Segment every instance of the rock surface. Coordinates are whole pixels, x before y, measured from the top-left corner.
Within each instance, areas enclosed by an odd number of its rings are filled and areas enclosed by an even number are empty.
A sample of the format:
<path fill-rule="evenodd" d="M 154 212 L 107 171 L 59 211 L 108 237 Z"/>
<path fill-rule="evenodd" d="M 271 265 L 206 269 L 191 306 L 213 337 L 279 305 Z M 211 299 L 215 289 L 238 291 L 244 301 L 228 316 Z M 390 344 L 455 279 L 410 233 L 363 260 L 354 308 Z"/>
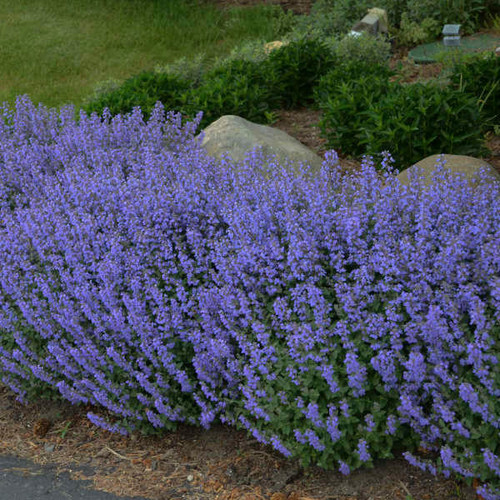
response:
<path fill-rule="evenodd" d="M 238 162 L 243 161 L 247 154 L 256 148 L 260 149 L 264 155 L 275 155 L 277 160 L 282 164 L 291 161 L 296 165 L 304 163 L 311 167 L 311 171 L 317 171 L 320 167 L 323 160 L 311 150 L 297 140 L 281 130 L 267 126 L 256 124 L 237 116 L 226 114 L 208 126 L 204 131 L 202 145 L 209 155 L 219 158 L 226 152 L 233 160 Z"/>
<path fill-rule="evenodd" d="M 418 168 L 422 169 L 422 174 L 425 179 L 425 184 L 428 185 L 432 182 L 432 175 L 441 156 L 445 161 L 445 168 L 455 173 L 461 173 L 465 175 L 468 180 L 473 181 L 476 175 L 480 170 L 484 169 L 490 177 L 500 182 L 500 175 L 493 167 L 483 160 L 478 159 L 473 157 L 458 155 L 442 154 L 444 155 L 432 155 L 420 161 L 414 165 L 402 171 L 397 177 L 402 184 L 409 185 L 409 172 Z"/>
<path fill-rule="evenodd" d="M 289 42 L 277 40 L 275 41 L 269 42 L 264 45 L 264 51 L 268 54 L 274 50 L 278 49 L 284 46 L 284 45 L 288 45 Z"/>
<path fill-rule="evenodd" d="M 387 18 L 387 14 L 384 9 L 376 8 L 368 9 L 368 13 L 363 17 L 363 19 L 354 25 L 351 32 L 353 31 L 357 33 L 367 32 L 372 35 L 376 35 L 380 33 L 386 33 L 388 27 Z"/>

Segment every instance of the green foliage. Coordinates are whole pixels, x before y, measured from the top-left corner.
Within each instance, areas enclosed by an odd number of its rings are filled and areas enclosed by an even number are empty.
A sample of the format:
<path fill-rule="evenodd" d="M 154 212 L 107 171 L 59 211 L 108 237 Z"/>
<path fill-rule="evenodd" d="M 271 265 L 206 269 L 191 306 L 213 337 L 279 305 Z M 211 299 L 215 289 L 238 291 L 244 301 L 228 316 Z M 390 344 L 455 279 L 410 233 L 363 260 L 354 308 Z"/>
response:
<path fill-rule="evenodd" d="M 408 15 L 409 20 L 417 23 L 421 23 L 426 19 L 434 19 L 441 26 L 447 23 L 454 24 L 461 24 L 463 31 L 467 34 L 473 33 L 478 27 L 483 16 L 493 7 L 493 3 L 483 0 L 407 0 L 405 9 Z"/>
<path fill-rule="evenodd" d="M 500 14 L 488 14 L 487 18 L 486 19 L 486 24 L 489 30 L 498 35 L 500 35 Z"/>
<path fill-rule="evenodd" d="M 189 81 L 191 86 L 196 86 L 200 84 L 204 73 L 209 69 L 209 63 L 203 54 L 198 54 L 197 56 L 190 58 L 183 57 L 178 59 L 173 62 L 162 66 L 158 64 L 155 68 L 155 72 L 168 74 L 179 78 L 182 80 Z"/>
<path fill-rule="evenodd" d="M 489 18 L 500 11 L 498 0 L 379 0 L 375 6 L 387 10 L 391 33 L 397 35 L 397 41 L 402 45 L 413 45 L 429 41 L 438 36 L 443 25 L 447 23 L 461 24 L 464 32 L 468 34 L 475 31 Z M 313 4 L 310 16 L 300 16 L 292 36 L 299 36 L 310 35 L 324 39 L 342 36 L 349 32 L 356 22 L 360 21 L 371 7 L 375 7 L 374 3 L 367 0 L 318 0 Z"/>
<path fill-rule="evenodd" d="M 466 93 L 450 88 L 440 88 L 434 85 L 424 84 L 402 85 L 396 82 L 391 82 L 382 74 L 367 72 L 356 79 L 346 78 L 342 80 L 342 72 L 338 70 L 332 75 L 328 75 L 321 81 L 316 94 L 319 106 L 324 111 L 320 126 L 329 146 L 350 155 L 359 156 L 366 154 L 375 155 L 383 151 L 390 151 L 400 169 L 408 166 L 426 156 L 445 152 L 452 154 L 479 155 L 482 151 L 482 139 L 479 107 L 476 99 Z"/>
<path fill-rule="evenodd" d="M 89 102 L 84 108 L 87 113 L 95 112 L 101 115 L 105 108 L 109 109 L 112 115 L 130 112 L 135 107 L 140 106 L 147 118 L 157 101 L 161 101 L 167 109 L 177 109 L 181 103 L 181 95 L 190 88 L 190 82 L 173 75 L 165 73 L 144 72 L 136 76 L 130 78 L 123 83 L 120 87 L 100 95 L 95 99 Z"/>
<path fill-rule="evenodd" d="M 322 42 L 304 39 L 292 42 L 274 51 L 267 57 L 249 57 L 245 59 L 227 58 L 208 71 L 204 71 L 203 60 L 189 64 L 182 62 L 158 69 L 154 72 L 145 72 L 129 79 L 120 87 L 113 87 L 110 91 L 99 94 L 84 107 L 85 111 L 101 114 L 107 106 L 112 115 L 129 112 L 138 105 L 147 117 L 157 101 L 161 101 L 167 109 L 181 111 L 187 118 L 192 118 L 201 110 L 204 114 L 201 125 L 203 127 L 225 114 L 234 114 L 259 123 L 267 123 L 273 119 L 272 111 L 280 107 L 292 107 L 311 103 L 313 99 L 313 90 L 322 75 L 327 72 L 333 60 L 330 50 Z"/>
<path fill-rule="evenodd" d="M 266 42 L 263 39 L 248 41 L 236 46 L 227 57 L 221 58 L 218 62 L 218 66 L 226 64 L 230 61 L 241 60 L 255 62 L 262 62 L 266 60 L 268 55 L 264 47 Z"/>
<path fill-rule="evenodd" d="M 287 108 L 310 104 L 313 100 L 313 90 L 321 77 L 333 66 L 333 58 L 330 50 L 323 42 L 313 39 L 301 39 L 283 46 L 271 52 L 266 65 L 268 78 L 274 95 L 280 98 L 280 104 Z"/>
<path fill-rule="evenodd" d="M 271 111 L 277 107 L 277 98 L 271 91 L 268 85 L 264 66 L 254 62 L 237 60 L 208 72 L 201 85 L 186 92 L 182 98 L 181 109 L 187 117 L 193 118 L 199 111 L 203 111 L 203 117 L 200 127 L 204 127 L 221 116 L 228 114 L 238 115 L 251 121 L 262 123 L 269 122 L 272 115 Z"/>
<path fill-rule="evenodd" d="M 371 0 L 358 0 L 354 1 L 348 0 L 316 0 L 312 6 L 310 16 L 301 16 L 298 20 L 293 33 L 297 36 L 310 35 L 323 38 L 340 35 L 349 32 L 353 25 L 361 19 L 365 15 L 367 10 L 373 6 Z"/>
<path fill-rule="evenodd" d="M 409 47 L 424 43 L 430 42 L 436 39 L 442 29 L 442 25 L 437 20 L 430 18 L 425 18 L 420 22 L 414 21 L 409 18 L 408 13 L 404 12 L 402 15 L 400 26 L 396 33 L 397 40 L 399 45 Z"/>
<path fill-rule="evenodd" d="M 276 8 L 275 9 L 274 14 L 272 18 L 272 24 L 275 38 L 279 39 L 285 37 L 292 31 L 293 31 L 297 23 L 297 16 L 290 10 L 286 11 L 282 8 L 278 6 L 272 6 Z"/>
<path fill-rule="evenodd" d="M 455 67 L 451 76 L 451 81 L 454 88 L 461 90 L 476 99 L 479 104 L 481 111 L 483 129 L 487 130 L 495 128 L 494 126 L 500 124 L 500 58 L 491 53 L 486 55 L 480 55 L 468 60 L 462 62 Z"/>
<path fill-rule="evenodd" d="M 386 64 L 390 57 L 391 48 L 390 43 L 380 37 L 376 37 L 372 36 L 367 33 L 363 33 L 359 36 L 346 36 L 339 40 L 331 38 L 324 41 L 330 48 L 336 60 L 346 63 L 358 61 L 370 64 Z"/>
<path fill-rule="evenodd" d="M 356 62 L 338 66 L 321 79 L 315 94 L 316 102 L 323 113 L 320 124 L 323 134 L 327 137 L 329 146 L 344 154 L 359 156 L 366 152 L 366 147 L 359 142 L 359 135 L 363 130 L 366 120 L 362 114 L 372 105 L 381 99 L 389 91 L 389 76 L 391 72 L 387 67 Z"/>

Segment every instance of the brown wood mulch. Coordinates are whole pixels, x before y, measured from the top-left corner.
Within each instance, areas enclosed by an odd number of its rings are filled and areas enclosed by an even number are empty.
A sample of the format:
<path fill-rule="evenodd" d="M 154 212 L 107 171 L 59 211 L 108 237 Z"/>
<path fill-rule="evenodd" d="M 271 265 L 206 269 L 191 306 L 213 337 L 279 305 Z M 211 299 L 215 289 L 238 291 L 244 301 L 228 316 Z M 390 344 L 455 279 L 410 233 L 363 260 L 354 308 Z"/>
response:
<path fill-rule="evenodd" d="M 476 496 L 471 488 L 460 482 L 429 475 L 410 465 L 400 456 L 390 460 L 378 461 L 373 469 L 358 470 L 347 476 L 313 467 L 304 471 L 296 461 L 285 459 L 273 450 L 258 443 L 244 433 L 223 425 L 215 425 L 209 430 L 181 425 L 178 430 L 155 437 L 146 437 L 136 434 L 126 437 L 112 434 L 96 427 L 87 420 L 86 412 L 90 410 L 99 415 L 110 416 L 106 410 L 85 406 L 73 406 L 67 402 L 35 402 L 25 406 L 17 402 L 13 393 L 0 384 L 0 453 L 29 459 L 40 465 L 56 464 L 58 472 L 69 472 L 71 478 L 92 481 L 94 489 L 125 496 L 139 496 L 153 500 L 179 499 L 228 500 L 255 500 L 260 499 L 283 500 L 409 500 L 439 500 L 452 499 L 473 500 Z"/>

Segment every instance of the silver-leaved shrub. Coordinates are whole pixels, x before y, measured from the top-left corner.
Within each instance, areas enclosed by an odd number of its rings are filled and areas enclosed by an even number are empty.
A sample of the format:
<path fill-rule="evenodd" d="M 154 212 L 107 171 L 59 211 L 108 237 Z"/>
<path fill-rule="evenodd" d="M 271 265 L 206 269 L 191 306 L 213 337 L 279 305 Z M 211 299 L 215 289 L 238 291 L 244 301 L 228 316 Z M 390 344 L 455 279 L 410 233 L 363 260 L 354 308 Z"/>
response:
<path fill-rule="evenodd" d="M 77 123 L 69 109 L 57 113 L 20 98 L 14 111 L 5 107 L 0 125 L 0 370 L 1 381 L 28 401 L 41 393 L 107 408 L 113 417 L 109 422 L 90 412 L 90 421 L 116 432 L 170 428 L 181 421 L 206 426 L 217 420 L 242 428 L 281 453 L 345 473 L 404 449 L 409 462 L 431 472 L 480 479 L 479 493 L 487 500 L 500 496 L 500 350 L 500 187 L 484 178 L 475 187 L 439 168 L 431 188 L 415 177 L 410 189 L 399 184 L 385 159 L 383 176 L 368 159 L 360 173 L 341 175 L 334 152 L 327 156 L 322 170 L 314 175 L 304 166 L 297 175 L 255 152 L 242 164 L 207 157 L 194 135 L 197 123 L 182 125 L 181 119 L 157 106 L 146 124 L 139 112 L 113 118 L 81 115 Z M 417 455 L 419 445 L 432 451 L 432 459 Z"/>

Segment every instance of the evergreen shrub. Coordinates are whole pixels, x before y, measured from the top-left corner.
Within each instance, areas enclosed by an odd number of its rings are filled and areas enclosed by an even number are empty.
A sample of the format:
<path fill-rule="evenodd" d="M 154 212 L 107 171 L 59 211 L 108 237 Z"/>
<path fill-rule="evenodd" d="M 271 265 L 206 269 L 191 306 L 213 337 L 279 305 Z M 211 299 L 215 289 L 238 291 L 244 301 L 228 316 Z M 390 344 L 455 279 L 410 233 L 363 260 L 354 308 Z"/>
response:
<path fill-rule="evenodd" d="M 262 173 L 263 157 L 253 153 L 237 170 L 229 161 L 218 161 L 205 154 L 194 134 L 196 123 L 182 125 L 180 115 L 168 114 L 158 104 L 147 123 L 139 112 L 113 118 L 81 115 L 77 124 L 70 108 L 57 113 L 19 99 L 15 110 L 5 108 L 0 123 L 0 380 L 29 402 L 42 382 L 73 403 L 88 403 L 110 410 L 108 420 L 88 411 L 89 420 L 116 433 L 169 429 L 180 421 L 207 426 L 217 420 L 243 428 L 285 455 L 346 473 L 403 449 L 409 462 L 431 472 L 479 480 L 478 493 L 488 500 L 500 495 L 500 402 L 498 341 L 500 336 L 500 185 L 482 181 L 474 190 L 467 181 L 438 168 L 435 185 L 427 187 L 417 177 L 409 188 L 398 183 L 385 158 L 382 176 L 368 159 L 360 172 L 342 177 L 334 152 L 328 154 L 323 168 L 313 177 L 306 167 L 296 174 L 268 160 Z M 418 445 L 434 452 L 421 458 Z"/>

